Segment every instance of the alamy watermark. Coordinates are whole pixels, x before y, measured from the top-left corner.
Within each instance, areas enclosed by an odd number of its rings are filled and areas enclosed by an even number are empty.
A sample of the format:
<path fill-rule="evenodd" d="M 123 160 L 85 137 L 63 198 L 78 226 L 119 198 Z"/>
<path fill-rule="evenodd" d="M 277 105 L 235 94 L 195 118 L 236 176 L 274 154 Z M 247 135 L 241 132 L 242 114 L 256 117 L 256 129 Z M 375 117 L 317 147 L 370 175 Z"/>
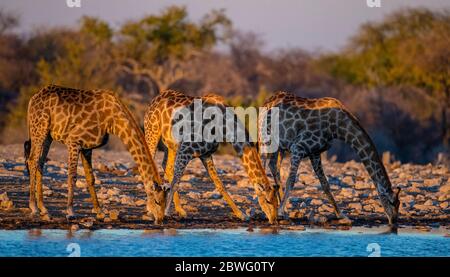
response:
<path fill-rule="evenodd" d="M 377 243 L 369 243 L 366 248 L 366 251 L 370 253 L 368 256 L 369 257 L 381 257 L 381 246 Z"/>
<path fill-rule="evenodd" d="M 366 0 L 366 3 L 368 7 L 373 8 L 380 8 L 381 6 L 381 0 Z"/>
<path fill-rule="evenodd" d="M 81 0 L 66 0 L 67 7 L 72 8 L 80 8 L 81 6 Z"/>
<path fill-rule="evenodd" d="M 67 245 L 66 250 L 69 254 L 68 257 L 81 257 L 81 248 L 79 244 L 77 243 L 71 243 Z"/>
<path fill-rule="evenodd" d="M 270 109 L 270 113 L 266 108 L 261 108 L 249 107 L 245 108 L 241 107 L 223 107 L 208 104 L 201 99 L 195 99 L 192 105 L 186 106 L 178 109 L 173 112 L 172 117 L 173 124 L 172 129 L 172 136 L 178 143 L 183 142 L 205 142 L 209 143 L 216 142 L 240 143 L 245 142 L 258 142 L 258 131 L 261 144 L 261 153 L 272 153 L 278 151 L 279 119 L 279 109 L 276 107 Z M 262 123 L 260 130 L 258 130 L 258 112 Z M 246 118 L 248 118 L 248 128 L 245 127 Z"/>

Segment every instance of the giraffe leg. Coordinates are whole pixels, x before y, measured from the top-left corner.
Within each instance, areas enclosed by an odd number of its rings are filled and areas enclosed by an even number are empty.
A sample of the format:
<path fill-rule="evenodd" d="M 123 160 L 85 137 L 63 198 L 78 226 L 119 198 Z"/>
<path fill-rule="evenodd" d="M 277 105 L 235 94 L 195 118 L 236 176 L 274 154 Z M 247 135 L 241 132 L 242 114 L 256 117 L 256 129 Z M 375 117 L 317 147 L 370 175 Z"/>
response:
<path fill-rule="evenodd" d="M 30 155 L 27 161 L 28 171 L 29 169 L 30 186 L 29 207 L 31 211 L 31 215 L 34 216 L 38 213 L 37 201 L 36 196 L 36 185 L 37 169 L 39 157 L 41 152 L 42 152 L 42 148 L 43 140 L 39 139 L 35 139 L 37 140 L 32 140 Z"/>
<path fill-rule="evenodd" d="M 50 218 L 48 214 L 48 210 L 46 208 L 44 204 L 43 195 L 42 178 L 44 170 L 44 166 L 48 152 L 52 142 L 52 139 L 50 135 L 47 135 L 46 139 L 45 139 L 42 147 L 42 151 L 40 156 L 36 173 L 36 183 L 37 201 L 37 205 L 40 211 L 41 218 L 45 220 L 50 220 Z"/>
<path fill-rule="evenodd" d="M 278 152 L 272 153 L 270 156 L 269 163 L 269 167 L 273 180 L 274 178 L 275 185 L 279 187 L 278 191 L 280 195 L 279 198 L 282 198 L 284 194 L 282 189 L 281 182 L 280 173 L 282 157 L 281 152 L 277 151 Z"/>
<path fill-rule="evenodd" d="M 332 205 L 334 209 L 335 213 L 338 218 L 346 218 L 346 216 L 342 214 L 342 213 L 337 205 L 335 200 L 330 189 L 330 186 L 326 177 L 324 173 L 323 168 L 321 161 L 320 154 L 316 154 L 309 157 L 313 168 L 320 182 L 322 188 L 325 193 L 328 200 Z"/>
<path fill-rule="evenodd" d="M 163 151 L 164 155 L 163 156 L 162 164 L 161 165 L 164 171 L 165 171 L 167 165 L 168 157 L 168 152 L 169 152 L 168 148 L 165 148 Z"/>
<path fill-rule="evenodd" d="M 105 216 L 101 209 L 97 196 L 95 188 L 95 177 L 93 173 L 92 164 L 92 150 L 88 149 L 90 150 L 83 149 L 82 151 L 81 149 L 81 154 L 82 162 L 85 174 L 86 181 L 93 205 L 93 208 L 92 212 L 96 214 L 96 218 L 99 219 L 103 219 Z"/>
<path fill-rule="evenodd" d="M 80 150 L 78 145 L 74 144 L 70 144 L 69 146 L 68 175 L 68 189 L 67 210 L 67 217 L 68 219 L 74 216 L 73 208 L 74 186 L 75 182 L 76 184 L 78 159 Z"/>
<path fill-rule="evenodd" d="M 172 182 L 173 181 L 174 171 L 174 165 L 175 161 L 176 151 L 168 149 L 166 150 L 165 151 L 166 163 L 164 166 L 165 170 L 165 174 L 164 179 L 168 181 L 168 182 Z M 175 209 L 179 216 L 183 217 L 183 218 L 187 216 L 187 212 L 183 209 L 181 205 L 178 191 L 174 191 L 173 196 L 173 201 L 175 208 Z"/>
<path fill-rule="evenodd" d="M 279 217 L 286 217 L 286 213 L 285 212 L 287 200 L 288 199 L 290 190 L 292 189 L 296 181 L 297 177 L 297 173 L 300 162 L 303 158 L 304 157 L 304 153 L 297 147 L 292 147 L 291 152 L 291 163 L 290 170 L 288 178 L 286 182 L 284 194 L 282 198 L 278 212 Z"/>
<path fill-rule="evenodd" d="M 157 149 L 158 143 L 161 137 L 161 129 L 159 123 L 159 121 L 155 120 L 148 120 L 146 117 L 144 122 L 145 128 L 145 139 L 151 156 L 154 158 Z M 147 197 L 146 212 L 148 218 L 154 219 L 151 207 L 152 207 L 151 199 L 153 198 L 152 193 L 152 188 L 153 182 L 151 181 L 145 184 L 145 189 Z M 164 155 L 162 167 L 164 171 L 165 165 L 167 158 L 167 151 L 164 151 Z"/>
<path fill-rule="evenodd" d="M 235 216 L 242 220 L 246 220 L 247 218 L 244 214 L 236 205 L 233 200 L 227 192 L 224 187 L 219 177 L 215 168 L 213 160 L 211 156 L 207 156 L 209 157 L 202 157 L 201 159 L 203 164 L 207 170 L 210 177 L 214 183 L 217 190 L 220 192 L 224 199 L 232 209 Z"/>
<path fill-rule="evenodd" d="M 169 193 L 166 200 L 166 207 L 165 214 L 166 216 L 170 216 L 170 211 L 173 198 L 176 191 L 176 185 L 179 181 L 186 167 L 190 160 L 192 160 L 192 154 L 188 153 L 185 153 L 179 149 L 176 153 L 175 162 L 175 166 L 173 172 L 173 178 L 171 182 L 170 189 Z"/>

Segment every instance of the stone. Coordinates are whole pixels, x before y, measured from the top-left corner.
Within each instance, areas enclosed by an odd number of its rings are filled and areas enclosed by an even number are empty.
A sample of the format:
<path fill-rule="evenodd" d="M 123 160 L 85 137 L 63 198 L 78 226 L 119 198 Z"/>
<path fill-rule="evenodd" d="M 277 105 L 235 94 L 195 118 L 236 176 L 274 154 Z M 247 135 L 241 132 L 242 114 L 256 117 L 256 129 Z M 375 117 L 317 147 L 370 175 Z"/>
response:
<path fill-rule="evenodd" d="M 142 206 L 146 205 L 146 201 L 142 199 L 139 199 L 135 201 L 135 205 L 138 206 Z"/>
<path fill-rule="evenodd" d="M 301 231 L 305 231 L 306 229 L 306 227 L 302 225 L 295 225 L 293 226 L 288 226 L 287 229 L 290 230 Z"/>
<path fill-rule="evenodd" d="M 353 182 L 353 177 L 351 176 L 344 176 L 346 177 L 342 178 L 342 182 L 348 185 L 353 185 L 354 181 Z"/>
<path fill-rule="evenodd" d="M 186 195 L 191 198 L 194 199 L 199 199 L 201 198 L 201 194 L 197 192 L 188 192 Z"/>
<path fill-rule="evenodd" d="M 347 206 L 349 206 L 349 208 L 359 211 L 363 210 L 362 209 L 362 205 L 359 203 L 351 203 Z"/>
<path fill-rule="evenodd" d="M 193 188 L 191 183 L 187 182 L 181 182 L 178 184 L 178 188 L 181 190 L 188 191 L 186 190 L 191 190 Z"/>
<path fill-rule="evenodd" d="M 249 183 L 248 179 L 241 179 L 237 182 L 237 186 L 243 188 L 249 188 L 253 186 Z"/>
<path fill-rule="evenodd" d="M 183 175 L 180 179 L 180 181 L 185 181 L 183 182 L 191 181 L 193 181 L 191 180 L 195 178 L 196 177 L 192 174 L 187 174 Z"/>
<path fill-rule="evenodd" d="M 235 203 L 247 203 L 247 204 L 251 203 L 247 198 L 246 196 L 238 195 L 231 195 L 231 197 Z"/>
<path fill-rule="evenodd" d="M 324 204 L 325 205 L 320 206 L 319 211 L 319 212 L 323 212 L 334 213 L 334 208 L 332 206 Z"/>
<path fill-rule="evenodd" d="M 73 224 L 72 226 L 71 224 L 70 231 L 75 232 L 78 230 L 79 230 L 79 225 L 77 224 Z"/>
<path fill-rule="evenodd" d="M 354 189 L 350 188 L 342 188 L 341 192 L 340 193 L 343 197 L 350 198 L 352 198 L 355 194 L 355 193 Z"/>
<path fill-rule="evenodd" d="M 185 212 L 193 213 L 197 213 L 198 211 L 199 210 L 195 207 L 191 205 L 185 205 L 184 207 L 183 205 L 183 210 L 184 208 Z"/>
<path fill-rule="evenodd" d="M 87 186 L 85 181 L 81 180 L 77 180 L 75 186 L 78 188 L 86 188 Z"/>
<path fill-rule="evenodd" d="M 24 165 L 18 165 L 14 166 L 13 170 L 16 171 L 24 171 L 26 170 L 26 166 Z"/>
<path fill-rule="evenodd" d="M 319 206 L 323 204 L 323 201 L 319 199 L 313 199 L 310 203 L 310 204 L 315 206 Z"/>
<path fill-rule="evenodd" d="M 441 185 L 440 189 L 439 187 L 439 192 L 443 194 L 450 194 L 450 183 L 448 180 L 445 184 Z"/>
<path fill-rule="evenodd" d="M 106 192 L 109 197 L 116 196 L 120 194 L 120 190 L 118 188 L 114 188 L 112 189 L 108 189 L 107 192 Z"/>
<path fill-rule="evenodd" d="M 92 227 L 95 220 L 94 218 L 90 217 L 89 217 L 85 219 L 79 223 L 79 224 L 83 226 L 83 227 L 90 228 Z"/>
<path fill-rule="evenodd" d="M 440 208 L 445 209 L 449 207 L 449 204 L 447 200 L 446 202 L 445 202 L 440 203 L 439 207 L 440 205 Z"/>
<path fill-rule="evenodd" d="M 328 219 L 324 216 L 319 214 L 315 214 L 312 212 L 311 212 L 308 217 L 309 222 L 313 224 L 318 224 L 320 225 L 326 223 Z"/>
<path fill-rule="evenodd" d="M 202 198 L 209 199 L 218 199 L 222 198 L 222 195 L 219 193 L 215 191 L 211 192 L 206 192 L 202 194 Z"/>
<path fill-rule="evenodd" d="M 7 192 L 3 192 L 5 193 L 0 194 L 0 209 L 5 210 L 9 210 L 13 208 L 14 208 L 14 206 L 13 201 L 10 200 L 7 194 Z"/>
<path fill-rule="evenodd" d="M 360 181 L 357 181 L 355 184 L 355 189 L 360 190 L 370 189 L 371 188 L 371 184 L 369 183 L 364 182 Z"/>
<path fill-rule="evenodd" d="M 433 178 L 429 179 L 425 179 L 423 183 L 425 187 L 426 186 L 431 186 L 440 185 L 441 181 L 441 179 L 439 178 Z"/>
<path fill-rule="evenodd" d="M 127 205 L 134 206 L 135 204 L 134 200 L 131 197 L 127 196 L 122 196 L 120 199 L 120 203 L 123 205 Z"/>
<path fill-rule="evenodd" d="M 119 218 L 120 212 L 117 210 L 110 210 L 109 213 L 109 218 L 112 220 L 117 220 Z"/>
<path fill-rule="evenodd" d="M 215 206 L 224 207 L 224 204 L 222 200 L 213 200 L 211 203 L 211 205 Z"/>

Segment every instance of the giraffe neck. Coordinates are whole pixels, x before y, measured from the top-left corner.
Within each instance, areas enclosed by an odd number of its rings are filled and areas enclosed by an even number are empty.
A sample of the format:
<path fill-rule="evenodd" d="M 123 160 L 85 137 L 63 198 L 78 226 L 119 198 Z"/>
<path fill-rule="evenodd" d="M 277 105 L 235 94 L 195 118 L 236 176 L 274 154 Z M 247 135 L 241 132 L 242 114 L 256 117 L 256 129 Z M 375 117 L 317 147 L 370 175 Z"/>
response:
<path fill-rule="evenodd" d="M 147 145 L 146 146 L 144 135 L 126 106 L 120 102 L 119 108 L 120 107 L 115 116 L 111 128 L 111 133 L 118 136 L 123 141 L 138 167 L 138 171 L 143 179 L 144 185 L 152 181 L 159 185 L 162 185 L 162 181 L 158 172 Z"/>
<path fill-rule="evenodd" d="M 248 143 L 236 143 L 232 146 L 234 146 L 236 150 L 240 150 L 238 152 L 241 158 L 244 168 L 248 175 L 251 183 L 255 184 L 259 184 L 267 186 L 269 185 L 269 181 L 266 175 L 263 167 L 258 153 L 256 147 Z"/>
<path fill-rule="evenodd" d="M 386 171 L 372 140 L 356 119 L 351 114 L 347 114 L 349 118 L 348 122 L 349 126 L 340 126 L 337 132 L 337 138 L 342 140 L 349 144 L 357 153 L 361 161 L 364 165 L 369 175 L 376 186 L 380 197 L 386 197 L 390 202 L 394 201 L 392 186 Z"/>

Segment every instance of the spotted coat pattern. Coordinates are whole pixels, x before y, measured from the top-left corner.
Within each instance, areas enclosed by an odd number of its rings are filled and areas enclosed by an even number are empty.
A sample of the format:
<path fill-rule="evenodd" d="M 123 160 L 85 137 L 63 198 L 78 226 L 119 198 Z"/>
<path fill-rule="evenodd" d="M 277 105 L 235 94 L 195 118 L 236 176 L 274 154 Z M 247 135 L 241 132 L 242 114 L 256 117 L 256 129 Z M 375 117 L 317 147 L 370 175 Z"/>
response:
<path fill-rule="evenodd" d="M 155 98 L 149 105 L 146 110 L 144 122 L 145 134 L 146 140 L 151 153 L 154 154 L 160 139 L 167 148 L 162 166 L 165 167 L 165 179 L 171 183 L 171 190 L 167 199 L 166 210 L 166 215 L 169 214 L 172 195 L 176 211 L 182 216 L 186 215 L 179 202 L 179 197 L 176 191 L 176 185 L 181 177 L 187 164 L 194 158 L 200 158 L 217 189 L 232 209 L 235 215 L 241 219 L 245 218 L 244 214 L 237 207 L 226 191 L 215 169 L 212 156 L 218 149 L 219 142 L 207 142 L 203 140 L 199 142 L 177 141 L 172 134 L 172 127 L 177 122 L 173 116 L 176 110 L 180 108 L 187 107 L 193 111 L 194 99 L 201 99 L 203 108 L 214 106 L 219 107 L 223 112 L 226 107 L 222 98 L 213 94 L 206 95 L 200 98 L 196 98 L 188 96 L 176 91 L 169 90 L 163 92 Z M 262 166 L 261 161 L 255 146 L 246 140 L 245 142 L 232 142 L 233 147 L 241 158 L 246 171 L 258 197 L 259 204 L 271 223 L 276 220 L 277 213 L 278 201 L 276 196 L 277 188 L 270 185 L 268 179 Z M 209 121 L 205 119 L 201 122 L 203 128 Z"/>
<path fill-rule="evenodd" d="M 48 218 L 48 212 L 43 203 L 42 184 L 43 167 L 51 144 L 53 140 L 58 141 L 66 145 L 69 151 L 68 168 L 68 188 L 67 217 L 73 216 L 73 189 L 76 182 L 77 165 L 80 154 L 84 168 L 88 187 L 94 207 L 93 211 L 100 217 L 102 216 L 94 186 L 94 176 L 92 172 L 92 149 L 100 147 L 107 142 L 108 134 L 117 135 L 125 144 L 137 164 L 139 172 L 143 180 L 148 198 L 147 203 L 148 212 L 155 217 L 155 221 L 161 222 L 164 215 L 166 193 L 164 191 L 162 183 L 155 164 L 149 153 L 143 134 L 127 108 L 114 93 L 106 90 L 84 90 L 68 88 L 54 85 L 48 85 L 33 95 L 29 102 L 27 118 L 30 139 L 25 144 L 26 163 L 30 174 L 30 193 L 29 206 L 33 215 L 39 210 L 42 216 Z"/>
<path fill-rule="evenodd" d="M 282 200 L 278 211 L 279 215 L 284 215 L 286 203 L 289 193 L 296 181 L 298 167 L 302 159 L 308 157 L 328 199 L 333 206 L 336 214 L 339 218 L 343 216 L 337 205 L 331 192 L 329 184 L 323 171 L 320 154 L 330 148 L 333 140 L 338 139 L 347 143 L 355 150 L 376 186 L 382 204 L 390 224 L 396 224 L 398 216 L 399 201 L 398 196 L 400 188 L 394 194 L 389 178 L 372 141 L 367 133 L 361 126 L 358 120 L 337 100 L 333 98 L 305 99 L 285 92 L 278 92 L 262 105 L 266 110 L 260 115 L 258 124 L 259 128 L 258 132 L 260 147 L 264 145 L 261 138 L 264 118 L 267 118 L 267 125 L 270 130 L 271 109 L 275 107 L 279 108 L 279 146 L 276 152 L 265 155 L 269 160 L 269 167 L 277 185 L 280 181 L 279 170 L 281 161 L 287 152 L 291 154 L 291 160 L 290 171 L 286 183 Z"/>

